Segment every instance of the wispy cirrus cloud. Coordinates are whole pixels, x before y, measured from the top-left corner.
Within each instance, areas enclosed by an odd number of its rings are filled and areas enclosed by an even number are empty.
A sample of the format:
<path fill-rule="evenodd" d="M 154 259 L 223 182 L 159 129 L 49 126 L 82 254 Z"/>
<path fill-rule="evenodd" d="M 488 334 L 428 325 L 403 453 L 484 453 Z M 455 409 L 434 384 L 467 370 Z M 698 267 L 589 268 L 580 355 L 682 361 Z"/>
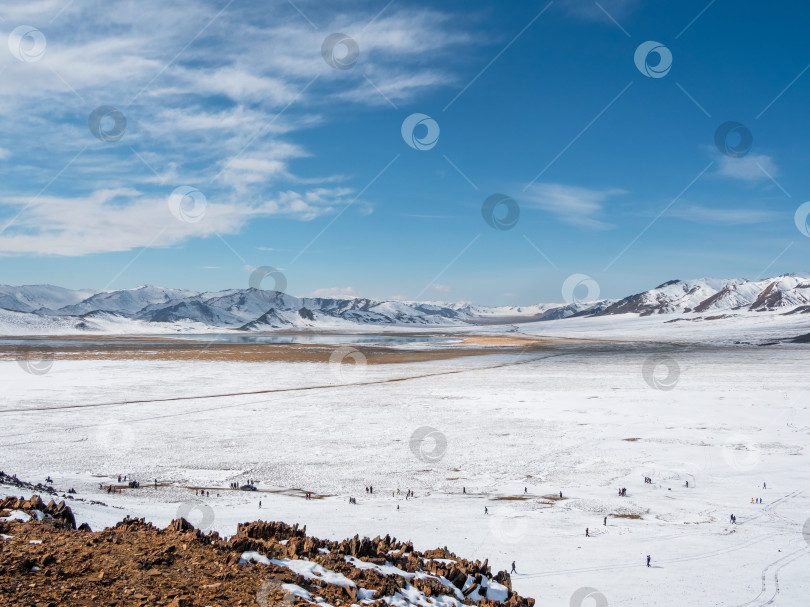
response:
<path fill-rule="evenodd" d="M 725 208 L 709 207 L 695 204 L 674 206 L 667 212 L 668 216 L 696 223 L 701 223 L 717 225 L 732 225 L 757 224 L 769 221 L 780 220 L 781 214 L 765 209 L 737 208 Z"/>
<path fill-rule="evenodd" d="M 173 246 L 192 238 L 237 233 L 253 219 L 272 216 L 290 216 L 307 219 L 334 212 L 336 208 L 345 206 L 352 191 L 346 188 L 318 188 L 302 192 L 284 191 L 255 205 L 232 199 L 207 199 L 204 214 L 198 221 L 186 222 L 171 213 L 167 197 L 153 197 L 131 187 L 95 191 L 86 196 L 72 197 L 42 196 L 33 200 L 20 197 L 0 197 L 0 204 L 19 210 L 14 229 L 0 235 L 0 255 L 28 254 L 78 256 L 107 252 L 124 251 L 146 246 L 157 248 Z"/>
<path fill-rule="evenodd" d="M 717 156 L 718 167 L 717 174 L 723 177 L 744 181 L 750 183 L 765 181 L 779 176 L 780 171 L 774 160 L 771 156 L 764 154 L 752 154 L 754 153 L 738 158 L 721 155 Z"/>
<path fill-rule="evenodd" d="M 524 194 L 522 203 L 531 208 L 536 208 L 551 213 L 564 223 L 578 227 L 599 230 L 611 229 L 615 226 L 603 220 L 605 203 L 613 197 L 627 193 L 625 190 L 615 188 L 595 189 L 557 183 L 535 183 Z"/>
<path fill-rule="evenodd" d="M 256 218 L 273 214 L 305 221 L 338 211 L 360 187 L 329 186 L 350 178 L 312 169 L 313 151 L 295 139 L 301 131 L 322 126 L 347 107 L 386 104 L 377 89 L 398 103 L 428 89 L 446 86 L 454 80 L 450 71 L 427 66 L 426 58 L 447 57 L 449 66 L 454 63 L 453 49 L 470 40 L 448 15 L 436 10 L 407 10 L 395 6 L 381 13 L 377 3 L 355 3 L 351 8 L 299 3 L 317 30 L 288 3 L 267 4 L 257 13 L 255 6 L 209 0 L 180 0 L 174 4 L 148 0 L 137 4 L 91 1 L 38 0 L 4 8 L 3 30 L 30 23 L 47 37 L 47 48 L 38 62 L 20 62 L 10 53 L 0 53 L 0 158 L 14 158 L 15 162 L 0 167 L 4 183 L 0 212 L 0 254 L 81 255 L 147 246 L 170 246 L 215 233 L 236 233 Z M 205 221 L 184 225 L 166 224 L 166 195 L 179 185 L 197 186 L 209 200 Z M 335 70 L 324 61 L 321 46 L 327 34 L 340 31 L 356 38 L 361 54 L 354 70 Z M 88 116 L 99 105 L 112 105 L 126 116 L 126 132 L 119 142 L 107 143 L 94 138 L 87 126 Z M 361 198 L 352 209 L 368 213 L 371 204 Z"/>

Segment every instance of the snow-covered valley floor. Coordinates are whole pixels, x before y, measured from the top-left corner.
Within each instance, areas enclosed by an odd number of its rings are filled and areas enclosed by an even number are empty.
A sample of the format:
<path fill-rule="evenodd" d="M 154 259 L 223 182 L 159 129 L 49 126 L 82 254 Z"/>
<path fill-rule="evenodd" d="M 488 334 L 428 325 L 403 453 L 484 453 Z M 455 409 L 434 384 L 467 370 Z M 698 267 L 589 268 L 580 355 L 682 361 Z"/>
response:
<path fill-rule="evenodd" d="M 576 604 L 585 587 L 603 595 L 608 605 L 807 605 L 810 594 L 810 546 L 802 528 L 810 516 L 808 348 L 804 345 L 712 346 L 639 343 L 555 346 L 546 351 L 405 364 L 334 367 L 323 363 L 112 360 L 58 360 L 45 375 L 28 374 L 14 361 L 0 361 L 0 469 L 36 483 L 50 475 L 60 491 L 75 487 L 77 500 L 69 502 L 78 520 L 97 529 L 133 514 L 163 526 L 181 514 L 202 528 L 233 534 L 237 523 L 259 518 L 306 524 L 311 534 L 334 539 L 388 534 L 413 540 L 418 550 L 444 545 L 465 558 L 489 558 L 494 570 L 517 566 L 513 589 L 545 606 Z M 108 495 L 119 474 L 138 480 L 142 487 Z M 255 479 L 259 492 L 230 491 L 229 484 Z M 281 389 L 267 394 L 200 399 L 187 397 Z M 604 604 L 594 594 L 583 606 Z M 86 406 L 162 399 L 125 405 Z M 194 495 L 204 487 L 211 496 Z"/>

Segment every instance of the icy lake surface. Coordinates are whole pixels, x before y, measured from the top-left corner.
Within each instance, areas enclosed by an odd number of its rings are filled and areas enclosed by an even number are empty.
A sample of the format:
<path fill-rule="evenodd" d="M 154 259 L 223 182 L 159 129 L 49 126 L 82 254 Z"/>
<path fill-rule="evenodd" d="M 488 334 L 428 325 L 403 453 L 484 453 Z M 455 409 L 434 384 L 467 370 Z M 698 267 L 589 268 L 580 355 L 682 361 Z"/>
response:
<path fill-rule="evenodd" d="M 199 333 L 176 335 L 157 335 L 127 336 L 126 340 L 128 344 L 134 341 L 143 346 L 157 346 L 165 344 L 167 340 L 200 343 L 249 344 L 330 345 L 365 346 L 409 346 L 416 345 L 427 347 L 434 345 L 448 345 L 461 341 L 459 337 L 416 333 L 412 334 L 316 333 L 237 333 Z M 0 346 L 52 347 L 57 348 L 81 345 L 82 347 L 95 348 L 122 344 L 122 339 L 116 336 L 83 336 L 77 339 L 33 337 L 0 337 Z"/>

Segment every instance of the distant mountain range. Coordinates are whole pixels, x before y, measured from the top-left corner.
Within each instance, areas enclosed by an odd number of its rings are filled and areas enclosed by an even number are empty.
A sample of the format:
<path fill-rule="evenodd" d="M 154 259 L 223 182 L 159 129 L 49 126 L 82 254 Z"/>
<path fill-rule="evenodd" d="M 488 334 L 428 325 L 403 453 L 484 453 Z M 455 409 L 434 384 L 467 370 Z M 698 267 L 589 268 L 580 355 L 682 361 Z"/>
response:
<path fill-rule="evenodd" d="M 0 286 L 0 334 L 100 331 L 139 332 L 181 330 L 237 329 L 247 331 L 308 328 L 334 329 L 371 325 L 380 327 L 486 325 L 543 321 L 574 317 L 626 314 L 648 315 L 719 314 L 772 311 L 793 314 L 810 312 L 810 276 L 790 274 L 761 280 L 719 279 L 673 280 L 650 290 L 620 299 L 526 306 L 486 307 L 476 305 L 374 300 L 363 298 L 301 298 L 278 292 L 250 288 L 201 293 L 193 291 L 150 286 L 114 291 L 71 290 L 49 285 L 21 286 Z"/>

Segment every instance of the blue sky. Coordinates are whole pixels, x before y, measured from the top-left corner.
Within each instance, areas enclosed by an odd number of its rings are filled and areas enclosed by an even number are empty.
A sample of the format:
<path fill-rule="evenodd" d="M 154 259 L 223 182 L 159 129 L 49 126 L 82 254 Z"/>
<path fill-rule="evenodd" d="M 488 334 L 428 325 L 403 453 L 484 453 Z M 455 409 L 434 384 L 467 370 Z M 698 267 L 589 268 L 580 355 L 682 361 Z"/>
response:
<path fill-rule="evenodd" d="M 798 3 L 601 0 L 420 3 L 406 0 L 355 2 L 186 0 L 174 3 L 38 0 L 2 7 L 0 25 L 8 47 L 0 49 L 0 283 L 117 289 L 149 284 L 204 290 L 246 287 L 253 267 L 280 267 L 292 294 L 459 301 L 496 305 L 562 301 L 562 283 L 573 273 L 593 277 L 603 297 L 620 297 L 672 279 L 708 276 L 754 278 L 806 270 L 810 241 L 797 227 L 794 215 L 808 194 L 810 58 L 805 32 L 810 8 Z M 505 194 L 520 211 L 511 229 L 494 229 L 482 216 L 482 203 L 493 194 Z M 403 122 L 417 112 L 435 122 L 439 138 L 415 150 L 401 134 Z M 645 41 L 659 42 L 672 56 L 671 69 L 659 78 L 641 72 L 660 69 L 655 52 L 637 67 L 633 54 Z M 751 148 L 724 155 L 715 143 L 715 131 L 730 120 L 741 125 L 724 140 L 733 152 L 741 128 L 753 137 Z M 331 54 L 323 41 L 337 32 L 349 39 Z M 101 105 L 100 133 L 92 133 L 87 119 Z M 198 190 L 197 204 L 172 192 Z M 419 142 L 428 131 L 423 120 L 413 133 Z M 116 131 L 115 117 L 126 119 L 126 129 Z M 358 55 L 342 57 L 355 44 Z"/>

